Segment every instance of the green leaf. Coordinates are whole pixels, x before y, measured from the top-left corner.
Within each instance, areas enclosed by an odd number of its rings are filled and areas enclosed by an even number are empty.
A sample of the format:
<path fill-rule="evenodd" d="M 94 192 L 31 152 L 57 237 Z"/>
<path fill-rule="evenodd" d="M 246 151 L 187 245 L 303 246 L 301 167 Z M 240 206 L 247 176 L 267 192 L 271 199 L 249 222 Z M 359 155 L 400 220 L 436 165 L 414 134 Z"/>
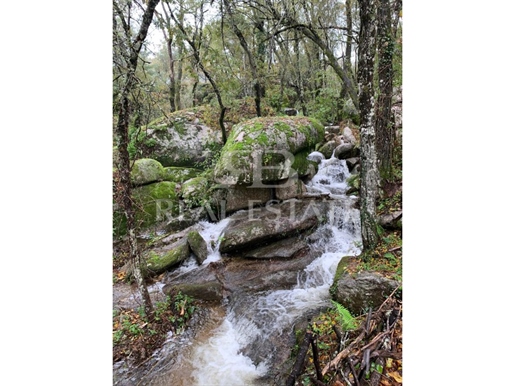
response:
<path fill-rule="evenodd" d="M 390 252 L 388 252 L 384 254 L 384 257 L 390 260 L 395 259 L 396 259 L 395 255 Z"/>
<path fill-rule="evenodd" d="M 335 307 L 338 313 L 338 320 L 344 330 L 352 330 L 357 328 L 357 323 L 355 319 L 347 309 L 343 306 L 337 302 L 333 301 L 331 301 Z"/>

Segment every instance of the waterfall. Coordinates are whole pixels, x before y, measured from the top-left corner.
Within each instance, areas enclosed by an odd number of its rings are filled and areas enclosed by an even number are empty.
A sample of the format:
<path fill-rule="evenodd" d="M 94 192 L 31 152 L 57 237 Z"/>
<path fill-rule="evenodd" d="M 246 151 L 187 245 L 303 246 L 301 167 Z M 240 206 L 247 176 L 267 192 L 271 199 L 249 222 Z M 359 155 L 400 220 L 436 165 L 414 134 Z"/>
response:
<path fill-rule="evenodd" d="M 313 261 L 299 274 L 297 284 L 293 289 L 270 291 L 245 296 L 244 306 L 238 306 L 237 302 L 227 306 L 227 314 L 225 319 L 208 340 L 193 349 L 193 377 L 196 385 L 228 386 L 259 385 L 261 379 L 273 365 L 271 356 L 252 359 L 243 353 L 250 351 L 264 353 L 273 351 L 274 341 L 269 338 L 291 332 L 293 324 L 307 312 L 329 305 L 329 291 L 338 263 L 343 256 L 359 254 L 361 237 L 359 211 L 351 207 L 357 197 L 348 197 L 344 194 L 347 188 L 346 180 L 349 174 L 345 161 L 332 157 L 326 161 L 319 152 L 314 152 L 307 158 L 319 160 L 319 170 L 307 186 L 308 192 L 312 194 L 329 194 L 335 201 L 327 223 L 317 229 L 311 238 L 311 248 L 319 251 L 320 256 Z"/>

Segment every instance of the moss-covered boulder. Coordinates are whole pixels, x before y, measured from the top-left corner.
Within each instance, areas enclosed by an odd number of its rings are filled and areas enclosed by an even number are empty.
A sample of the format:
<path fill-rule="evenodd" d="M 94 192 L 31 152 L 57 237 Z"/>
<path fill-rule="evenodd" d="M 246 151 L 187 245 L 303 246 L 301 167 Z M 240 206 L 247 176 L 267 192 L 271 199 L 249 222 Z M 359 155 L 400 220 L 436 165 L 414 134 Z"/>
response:
<path fill-rule="evenodd" d="M 131 170 L 131 180 L 132 184 L 137 186 L 159 181 L 163 180 L 164 174 L 164 169 L 162 165 L 157 160 L 151 159 L 145 158 L 147 159 L 139 159 L 135 161 L 133 166 Z"/>
<path fill-rule="evenodd" d="M 374 309 L 380 306 L 383 302 L 399 284 L 399 282 L 387 278 L 378 273 L 364 271 L 353 275 L 346 272 L 341 273 L 338 279 L 334 281 L 330 291 L 333 299 L 349 310 L 352 314 L 357 315 L 364 313 L 370 308 Z"/>
<path fill-rule="evenodd" d="M 220 112 L 218 107 L 206 104 L 202 106 L 176 111 L 168 116 L 160 118 L 149 124 L 145 130 L 139 130 L 137 138 L 132 138 L 132 146 L 136 148 L 141 157 L 152 158 L 161 162 L 163 166 L 175 166 L 208 168 L 215 154 L 222 148 L 222 137 L 219 125 L 219 116 Z M 256 116 L 255 105 L 252 97 L 239 100 L 235 100 L 228 104 L 224 120 L 226 130 L 230 131 L 233 125 Z M 263 101 L 261 107 L 263 116 L 273 115 L 273 109 Z"/>
<path fill-rule="evenodd" d="M 207 191 L 210 185 L 209 179 L 203 176 L 199 176 L 188 180 L 182 185 L 181 192 L 181 196 L 187 206 L 191 207 L 195 207 L 202 206 L 204 202 L 208 199 L 207 195 Z"/>
<path fill-rule="evenodd" d="M 223 149 L 214 171 L 214 179 L 218 183 L 230 186 L 239 185 L 261 185 L 290 178 L 299 175 L 293 166 L 302 166 L 307 171 L 308 163 L 299 159 L 295 165 L 295 155 L 303 151 L 307 154 L 314 148 L 315 144 L 321 141 L 324 135 L 324 128 L 316 119 L 305 117 L 262 117 L 252 119 L 239 124 L 234 127 Z M 305 165 L 300 165 L 301 161 Z"/>
<path fill-rule="evenodd" d="M 190 249 L 186 238 L 184 238 L 170 245 L 166 245 L 159 248 L 148 251 L 145 255 L 146 271 L 150 274 L 159 274 L 176 265 L 184 261 L 190 254 Z"/>
<path fill-rule="evenodd" d="M 175 183 L 167 181 L 159 182 L 137 187 L 132 190 L 134 201 L 135 221 L 140 230 L 164 221 L 168 218 L 179 213 L 179 204 L 177 191 Z M 126 219 L 120 209 L 115 206 L 113 219 L 114 235 L 119 236 L 126 234 Z"/>
<path fill-rule="evenodd" d="M 171 166 L 194 167 L 201 166 L 205 161 L 213 157 L 214 154 L 221 149 L 222 145 L 221 131 L 207 125 L 196 116 L 195 110 L 190 109 L 179 111 L 174 113 L 167 119 L 163 118 L 150 124 L 145 133 L 145 137 L 140 142 L 141 152 L 147 157 L 158 160 L 164 167 Z"/>
<path fill-rule="evenodd" d="M 178 167 L 165 167 L 162 179 L 165 181 L 169 181 L 181 184 L 190 179 L 197 177 L 202 171 L 202 170 L 196 168 Z"/>

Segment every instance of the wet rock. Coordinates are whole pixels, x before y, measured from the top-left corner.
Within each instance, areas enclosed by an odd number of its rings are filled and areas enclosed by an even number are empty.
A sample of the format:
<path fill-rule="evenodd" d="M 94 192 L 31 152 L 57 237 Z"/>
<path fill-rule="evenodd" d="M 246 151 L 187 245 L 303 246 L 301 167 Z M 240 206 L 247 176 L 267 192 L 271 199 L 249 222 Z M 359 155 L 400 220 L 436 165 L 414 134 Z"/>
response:
<path fill-rule="evenodd" d="M 197 260 L 198 264 L 202 264 L 208 255 L 208 251 L 206 242 L 203 238 L 198 231 L 192 231 L 188 233 L 188 243 Z"/>
<path fill-rule="evenodd" d="M 352 171 L 354 167 L 360 163 L 360 158 L 358 157 L 350 157 L 352 158 L 347 158 L 346 161 L 347 167 L 350 172 L 351 169 Z"/>
<path fill-rule="evenodd" d="M 354 275 L 344 272 L 333 284 L 331 288 L 332 298 L 350 311 L 353 315 L 358 315 L 368 310 L 366 309 L 379 307 L 382 303 L 392 292 L 399 284 L 398 282 L 384 277 L 378 273 L 372 272 L 361 272 Z"/>
<path fill-rule="evenodd" d="M 286 200 L 297 197 L 301 196 L 306 193 L 307 190 L 306 187 L 302 181 L 297 179 L 288 179 L 284 187 L 278 186 L 275 191 L 276 197 L 279 200 Z"/>
<path fill-rule="evenodd" d="M 272 204 L 262 208 L 255 208 L 235 214 L 231 219 L 224 232 L 224 237 L 220 246 L 220 252 L 225 253 L 248 249 L 265 242 L 277 240 L 288 237 L 297 232 L 305 231 L 316 226 L 325 220 L 324 216 L 327 212 L 328 207 L 328 203 L 324 201 L 308 200 L 293 200 L 284 201 L 282 204 Z"/>
<path fill-rule="evenodd" d="M 155 248 L 145 253 L 146 269 L 150 274 L 159 274 L 174 266 L 175 266 L 184 261 L 190 254 L 190 250 L 187 239 L 186 237 L 174 243 Z"/>
<path fill-rule="evenodd" d="M 272 199 L 272 188 L 258 188 L 250 186 L 233 186 L 231 187 L 222 187 L 214 191 L 212 202 L 216 208 L 218 213 L 224 213 L 222 212 L 230 213 L 242 209 L 247 209 L 250 207 L 263 205 L 271 199 Z"/>
<path fill-rule="evenodd" d="M 286 259 L 294 257 L 298 252 L 304 250 L 308 248 L 307 244 L 303 241 L 296 238 L 288 238 L 250 251 L 245 253 L 243 256 L 247 258 L 264 259 Z"/>
<path fill-rule="evenodd" d="M 168 286 L 165 286 L 163 290 L 166 293 L 175 293 L 180 291 L 184 294 L 192 297 L 199 300 L 208 301 L 221 301 L 223 298 L 223 288 L 220 282 L 215 280 L 199 283 L 181 283 Z"/>

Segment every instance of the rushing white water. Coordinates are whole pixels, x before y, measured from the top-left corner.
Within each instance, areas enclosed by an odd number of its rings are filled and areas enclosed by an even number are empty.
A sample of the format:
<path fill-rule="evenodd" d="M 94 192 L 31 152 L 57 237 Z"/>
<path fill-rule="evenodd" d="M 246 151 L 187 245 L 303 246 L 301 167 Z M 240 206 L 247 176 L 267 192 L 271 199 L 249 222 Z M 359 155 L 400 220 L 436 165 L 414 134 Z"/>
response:
<path fill-rule="evenodd" d="M 202 227 L 199 231 L 200 235 L 206 240 L 208 251 L 209 253 L 206 259 L 203 263 L 203 265 L 207 265 L 210 263 L 221 259 L 220 251 L 218 251 L 223 235 L 223 231 L 230 221 L 230 218 L 226 218 L 217 223 L 210 223 L 206 221 L 203 221 L 198 224 Z"/>
<path fill-rule="evenodd" d="M 351 207 L 356 197 L 348 197 L 344 194 L 347 188 L 346 180 L 349 174 L 345 161 L 333 157 L 328 160 L 323 159 L 320 153 L 316 152 L 310 155 L 311 159 L 319 158 L 319 171 L 308 185 L 308 192 L 314 194 L 327 194 L 336 199 L 331 207 L 328 222 L 315 231 L 311 247 L 321 254 L 299 274 L 297 284 L 293 289 L 272 291 L 256 295 L 250 295 L 243 310 L 230 309 L 224 321 L 215 331 L 214 335 L 205 343 L 194 348 L 193 376 L 196 385 L 229 386 L 254 385 L 259 384 L 258 379 L 266 374 L 273 364 L 268 357 L 261 358 L 255 363 L 241 352 L 250 345 L 271 346 L 270 337 L 291 332 L 293 324 L 309 310 L 314 310 L 329 304 L 329 288 L 332 283 L 337 265 L 342 257 L 348 255 L 356 255 L 360 253 L 360 223 L 358 210 Z M 219 256 L 216 247 L 210 256 Z M 219 223 L 221 230 L 227 225 Z M 212 235 L 221 235 L 213 231 Z M 206 233 L 200 233 L 206 238 Z"/>

